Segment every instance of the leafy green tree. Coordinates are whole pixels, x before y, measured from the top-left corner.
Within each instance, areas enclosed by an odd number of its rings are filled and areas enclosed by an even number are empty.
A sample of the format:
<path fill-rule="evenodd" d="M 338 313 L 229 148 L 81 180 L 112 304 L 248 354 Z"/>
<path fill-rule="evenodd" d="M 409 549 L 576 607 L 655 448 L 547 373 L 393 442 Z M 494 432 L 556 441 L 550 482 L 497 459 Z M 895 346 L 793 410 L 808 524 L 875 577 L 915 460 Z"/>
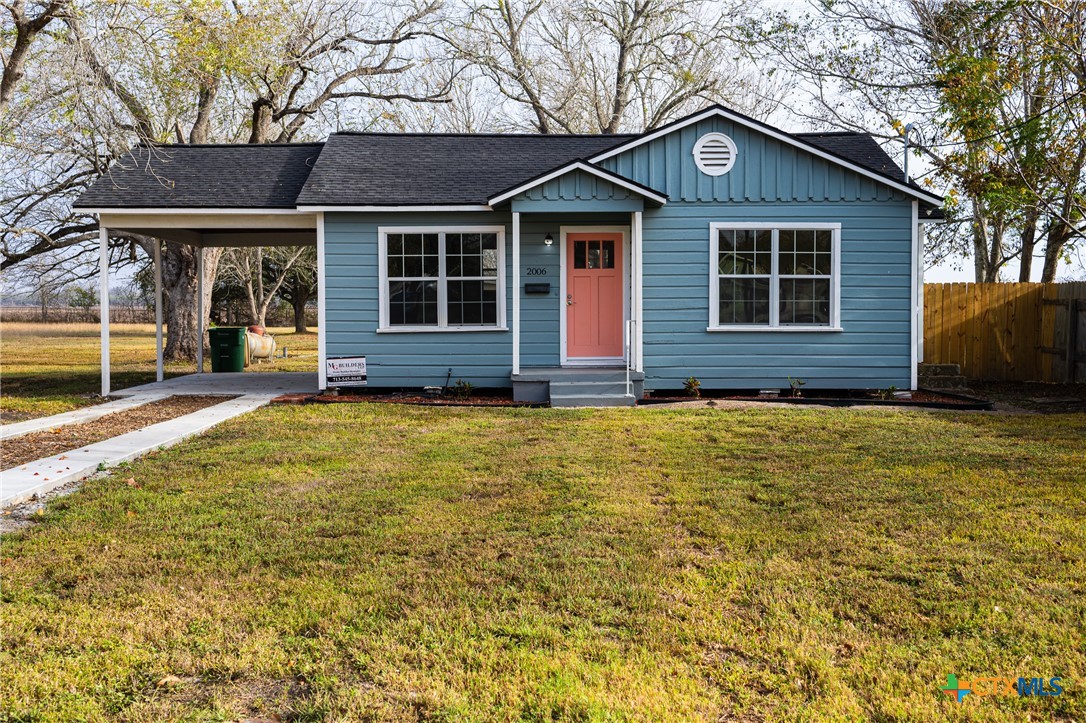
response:
<path fill-rule="evenodd" d="M 1076 0 L 1029 2 L 1022 0 L 914 0 L 889 4 L 878 0 L 811 1 L 807 13 L 779 12 L 770 20 L 750 27 L 773 62 L 803 78 L 808 102 L 789 105 L 817 124 L 872 132 L 887 142 L 898 142 L 907 122 L 913 123 L 912 148 L 931 168 L 920 181 L 947 193 L 951 223 L 933 236 L 942 246 L 930 250 L 937 256 L 966 252 L 973 257 L 976 281 L 997 281 L 1007 263 L 1019 259 L 1021 280 L 1029 280 L 1035 248 L 1044 248 L 1043 280 L 1054 280 L 1059 262 L 1083 236 L 1086 147 L 1086 53 L 1082 41 L 1086 27 L 1086 4 Z"/>

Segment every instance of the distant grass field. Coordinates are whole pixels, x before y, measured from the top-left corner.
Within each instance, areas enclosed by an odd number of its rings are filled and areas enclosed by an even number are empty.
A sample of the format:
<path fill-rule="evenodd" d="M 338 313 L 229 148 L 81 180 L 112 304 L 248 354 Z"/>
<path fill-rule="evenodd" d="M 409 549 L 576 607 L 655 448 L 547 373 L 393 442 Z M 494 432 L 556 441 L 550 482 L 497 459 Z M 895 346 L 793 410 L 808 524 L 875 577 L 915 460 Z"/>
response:
<path fill-rule="evenodd" d="M 868 409 L 626 410 L 457 409 L 361 404 L 263 408 L 101 480 L 49 505 L 40 524 L 3 542 L 3 634 L 0 643 L 0 720 L 266 721 L 1086 721 L 1086 415 L 1001 415 Z M 949 675 L 1063 678 L 1063 696 L 1035 698 L 969 696 L 960 704 L 939 693 Z"/>
<path fill-rule="evenodd" d="M 51 415 L 97 402 L 95 396 L 100 390 L 99 329 L 97 324 L 38 324 L 4 321 L 0 326 L 0 417 L 6 422 Z M 111 329 L 111 371 L 114 390 L 155 381 L 155 349 L 154 326 L 147 324 L 112 324 Z M 316 333 L 295 334 L 292 328 L 270 328 L 280 348 L 285 345 L 290 349 L 293 358 L 252 365 L 251 371 L 315 371 L 317 366 Z M 168 363 L 165 372 L 168 377 L 195 372 L 194 363 Z M 210 371 L 210 360 L 205 359 L 205 369 Z"/>

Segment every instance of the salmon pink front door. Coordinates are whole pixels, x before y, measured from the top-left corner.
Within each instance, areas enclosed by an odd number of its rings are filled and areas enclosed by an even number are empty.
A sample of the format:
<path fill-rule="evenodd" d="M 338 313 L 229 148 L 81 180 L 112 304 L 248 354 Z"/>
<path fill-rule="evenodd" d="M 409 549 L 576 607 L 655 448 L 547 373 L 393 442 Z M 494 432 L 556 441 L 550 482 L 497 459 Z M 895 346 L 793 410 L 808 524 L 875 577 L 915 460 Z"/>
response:
<path fill-rule="evenodd" d="M 569 233 L 566 239 L 566 311 L 567 359 L 574 361 L 580 359 L 619 359 L 623 357 L 623 282 L 622 233 Z"/>

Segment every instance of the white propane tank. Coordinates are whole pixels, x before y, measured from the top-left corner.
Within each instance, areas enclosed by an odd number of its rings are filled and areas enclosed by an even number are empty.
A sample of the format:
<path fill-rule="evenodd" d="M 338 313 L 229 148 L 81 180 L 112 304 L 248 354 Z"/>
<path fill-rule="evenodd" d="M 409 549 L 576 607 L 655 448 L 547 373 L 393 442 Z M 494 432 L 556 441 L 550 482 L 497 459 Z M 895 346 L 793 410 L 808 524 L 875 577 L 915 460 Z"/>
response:
<path fill-rule="evenodd" d="M 250 359 L 271 359 L 275 353 L 276 347 L 275 338 L 268 334 L 262 335 L 247 331 L 246 334 Z"/>

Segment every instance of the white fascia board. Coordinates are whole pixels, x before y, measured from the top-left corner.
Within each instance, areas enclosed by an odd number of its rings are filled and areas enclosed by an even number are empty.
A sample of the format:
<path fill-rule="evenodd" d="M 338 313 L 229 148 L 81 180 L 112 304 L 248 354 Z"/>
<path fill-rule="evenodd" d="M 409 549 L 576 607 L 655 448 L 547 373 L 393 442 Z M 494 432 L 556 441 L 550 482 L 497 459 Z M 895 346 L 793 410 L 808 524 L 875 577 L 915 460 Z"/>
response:
<path fill-rule="evenodd" d="M 575 170 L 582 171 L 618 186 L 624 188 L 663 205 L 667 203 L 668 198 L 631 182 L 615 174 L 580 161 L 576 161 L 561 167 L 547 174 L 488 199 L 490 205 L 495 206 L 523 192 Z"/>
<path fill-rule="evenodd" d="M 459 212 L 482 211 L 493 211 L 492 206 L 481 204 L 461 204 L 457 205 L 371 205 L 349 206 L 298 206 L 297 211 L 306 213 L 311 212 Z"/>
<path fill-rule="evenodd" d="M 205 214 L 228 215 L 240 215 L 244 214 L 253 215 L 295 215 L 305 212 L 295 208 L 262 208 L 258 207 L 248 208 L 194 208 L 190 207 L 180 208 L 158 207 L 119 207 L 115 208 L 107 207 L 83 208 L 75 207 L 72 211 L 87 214 L 132 215 L 144 214 L 169 215 L 192 215 Z"/>
<path fill-rule="evenodd" d="M 930 193 L 893 180 L 824 151 L 816 146 L 769 127 L 757 124 L 719 108 L 712 108 L 654 132 L 645 135 L 587 159 L 592 163 L 597 163 L 688 126 L 713 117 L 721 117 L 774 138 L 782 142 L 804 150 L 814 155 L 903 192 L 912 197 L 941 205 L 944 199 L 936 194 Z"/>

